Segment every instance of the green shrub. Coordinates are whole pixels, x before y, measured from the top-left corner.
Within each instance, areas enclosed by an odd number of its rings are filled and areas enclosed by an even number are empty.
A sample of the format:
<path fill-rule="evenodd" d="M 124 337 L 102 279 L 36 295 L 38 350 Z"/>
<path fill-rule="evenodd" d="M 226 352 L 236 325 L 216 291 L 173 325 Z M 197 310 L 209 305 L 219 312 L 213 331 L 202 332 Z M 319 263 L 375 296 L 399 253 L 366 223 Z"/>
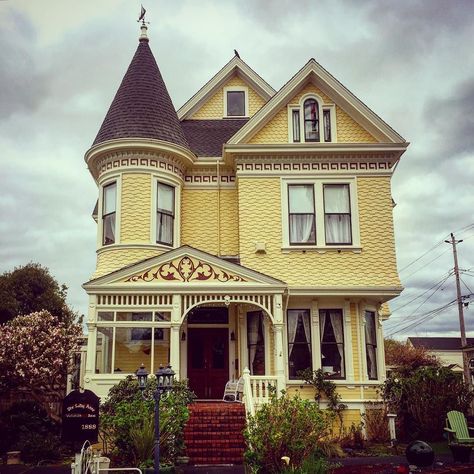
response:
<path fill-rule="evenodd" d="M 316 403 L 302 399 L 297 395 L 290 398 L 284 391 L 279 399 L 275 392 L 271 396 L 269 403 L 262 405 L 254 416 L 250 416 L 244 434 L 248 448 L 245 454 L 246 461 L 254 472 L 275 473 L 283 471 L 282 457 L 286 456 L 290 458 L 290 467 L 297 470 L 311 456 L 321 457 L 320 450 L 320 443 L 328 434 L 334 418 L 334 414 L 330 412 L 321 410 Z"/>
<path fill-rule="evenodd" d="M 21 451 L 21 457 L 24 462 L 31 463 L 35 463 L 44 460 L 57 460 L 60 456 L 60 427 L 48 417 L 47 413 L 40 405 L 35 402 L 29 401 L 22 401 L 14 404 L 7 410 L 2 413 L 0 417 L 0 454 L 12 450 L 17 450 Z"/>
<path fill-rule="evenodd" d="M 153 457 L 154 437 L 154 403 L 153 394 L 156 389 L 156 379 L 152 376 L 148 381 L 147 386 L 142 395 L 135 378 L 129 376 L 111 389 L 108 397 L 101 407 L 100 430 L 106 452 L 113 455 L 117 463 L 137 466 L 145 462 Z M 169 463 L 173 464 L 184 448 L 183 430 L 189 415 L 187 405 L 194 399 L 194 395 L 188 388 L 186 382 L 176 382 L 173 390 L 161 396 L 160 407 L 160 460 L 164 463 Z"/>
<path fill-rule="evenodd" d="M 473 396 L 459 376 L 447 367 L 423 367 L 413 371 L 408 375 L 394 374 L 383 383 L 381 394 L 389 409 L 398 415 L 397 423 L 400 428 L 399 436 L 407 440 L 420 438 L 429 441 L 442 439 L 447 411 L 458 410 L 466 413 Z"/>

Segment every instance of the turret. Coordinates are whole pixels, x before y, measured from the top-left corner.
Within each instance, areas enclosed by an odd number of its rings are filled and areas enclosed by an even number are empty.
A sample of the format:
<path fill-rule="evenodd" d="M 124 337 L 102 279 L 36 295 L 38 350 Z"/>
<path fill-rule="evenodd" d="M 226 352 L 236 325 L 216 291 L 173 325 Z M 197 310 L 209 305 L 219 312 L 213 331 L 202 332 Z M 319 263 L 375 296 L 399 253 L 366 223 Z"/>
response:
<path fill-rule="evenodd" d="M 186 167 L 194 162 L 195 156 L 190 149 L 160 71 L 150 48 L 146 24 L 142 24 L 138 47 L 91 148 L 85 154 L 86 163 L 98 186 L 99 192 L 97 211 L 98 234 L 97 239 L 97 269 L 94 276 L 99 276 L 141 259 L 157 255 L 180 245 L 180 209 L 181 191 Z"/>

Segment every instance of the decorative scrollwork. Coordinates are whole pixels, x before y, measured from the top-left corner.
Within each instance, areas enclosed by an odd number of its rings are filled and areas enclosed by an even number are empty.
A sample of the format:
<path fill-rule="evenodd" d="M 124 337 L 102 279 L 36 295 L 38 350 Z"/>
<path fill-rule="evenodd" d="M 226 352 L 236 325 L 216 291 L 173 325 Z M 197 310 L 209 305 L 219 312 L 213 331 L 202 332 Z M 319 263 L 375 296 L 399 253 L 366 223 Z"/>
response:
<path fill-rule="evenodd" d="M 146 271 L 142 274 L 129 277 L 125 282 L 135 282 L 139 281 L 150 282 L 154 280 L 189 282 L 194 281 L 217 281 L 225 283 L 228 282 L 246 282 L 247 280 L 240 276 L 227 272 L 220 268 L 216 268 L 208 263 L 199 260 L 195 260 L 187 256 L 185 256 L 180 259 L 164 263 L 156 269 Z"/>

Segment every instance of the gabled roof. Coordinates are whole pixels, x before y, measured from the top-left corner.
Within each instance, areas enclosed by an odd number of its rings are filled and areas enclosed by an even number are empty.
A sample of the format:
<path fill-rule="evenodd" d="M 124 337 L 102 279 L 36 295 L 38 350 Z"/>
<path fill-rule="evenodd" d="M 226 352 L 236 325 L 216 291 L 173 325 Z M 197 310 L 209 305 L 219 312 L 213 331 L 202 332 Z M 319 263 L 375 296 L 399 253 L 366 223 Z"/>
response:
<path fill-rule="evenodd" d="M 241 127 L 247 123 L 248 119 L 216 119 L 214 120 L 182 120 L 181 125 L 191 150 L 198 156 L 205 157 L 222 157 L 222 147 Z"/>
<path fill-rule="evenodd" d="M 453 337 L 408 337 L 408 341 L 415 347 L 423 347 L 429 350 L 437 350 L 442 351 L 446 350 L 451 351 L 460 351 L 462 346 L 461 342 L 461 338 Z M 474 338 L 467 338 L 467 346 L 474 346 Z"/>
<path fill-rule="evenodd" d="M 146 37 L 146 26 L 142 26 L 142 34 L 135 54 L 95 139 L 93 145 L 110 140 L 128 138 L 144 138 L 161 140 L 188 148 L 187 142 L 165 84 Z"/>
<path fill-rule="evenodd" d="M 405 143 L 405 139 L 394 130 L 319 64 L 312 57 L 304 67 L 284 85 L 227 143 L 232 144 L 243 144 L 272 119 L 276 113 L 310 80 L 356 121 L 381 142 L 396 143 Z"/>
<path fill-rule="evenodd" d="M 187 245 L 183 245 L 160 255 L 142 260 L 97 278 L 93 279 L 81 285 L 87 290 L 103 285 L 114 287 L 148 285 L 162 286 L 167 288 L 174 285 L 179 285 L 182 289 L 184 282 L 188 288 L 205 285 L 224 285 L 228 287 L 236 287 L 249 286 L 262 288 L 270 286 L 281 291 L 287 286 L 284 282 L 244 266 L 237 264 Z"/>
<path fill-rule="evenodd" d="M 210 97 L 232 76 L 236 73 L 251 85 L 254 90 L 266 100 L 268 100 L 277 92 L 239 57 L 235 56 L 216 74 L 193 96 L 177 111 L 180 120 L 184 120 L 191 117 L 196 110 Z"/>

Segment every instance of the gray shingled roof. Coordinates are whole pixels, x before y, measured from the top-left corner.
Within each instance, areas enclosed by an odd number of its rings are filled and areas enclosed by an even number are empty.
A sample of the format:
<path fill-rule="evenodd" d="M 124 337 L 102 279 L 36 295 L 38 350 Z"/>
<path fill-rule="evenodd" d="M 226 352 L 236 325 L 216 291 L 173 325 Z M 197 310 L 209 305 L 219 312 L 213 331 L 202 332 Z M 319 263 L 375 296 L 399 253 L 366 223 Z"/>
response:
<path fill-rule="evenodd" d="M 182 120 L 181 125 L 191 149 L 197 156 L 214 157 L 218 157 L 222 156 L 222 147 L 249 119 L 229 119 L 207 120 Z"/>
<path fill-rule="evenodd" d="M 146 138 L 162 140 L 189 148 L 174 107 L 152 52 L 146 39 L 140 39 L 139 45 L 98 133 L 93 145 L 109 140 L 123 138 Z"/>
<path fill-rule="evenodd" d="M 429 350 L 461 350 L 461 338 L 451 337 L 409 337 L 408 340 L 412 343 L 414 347 L 423 347 Z M 467 343 L 469 346 L 474 345 L 474 338 L 467 338 Z"/>

